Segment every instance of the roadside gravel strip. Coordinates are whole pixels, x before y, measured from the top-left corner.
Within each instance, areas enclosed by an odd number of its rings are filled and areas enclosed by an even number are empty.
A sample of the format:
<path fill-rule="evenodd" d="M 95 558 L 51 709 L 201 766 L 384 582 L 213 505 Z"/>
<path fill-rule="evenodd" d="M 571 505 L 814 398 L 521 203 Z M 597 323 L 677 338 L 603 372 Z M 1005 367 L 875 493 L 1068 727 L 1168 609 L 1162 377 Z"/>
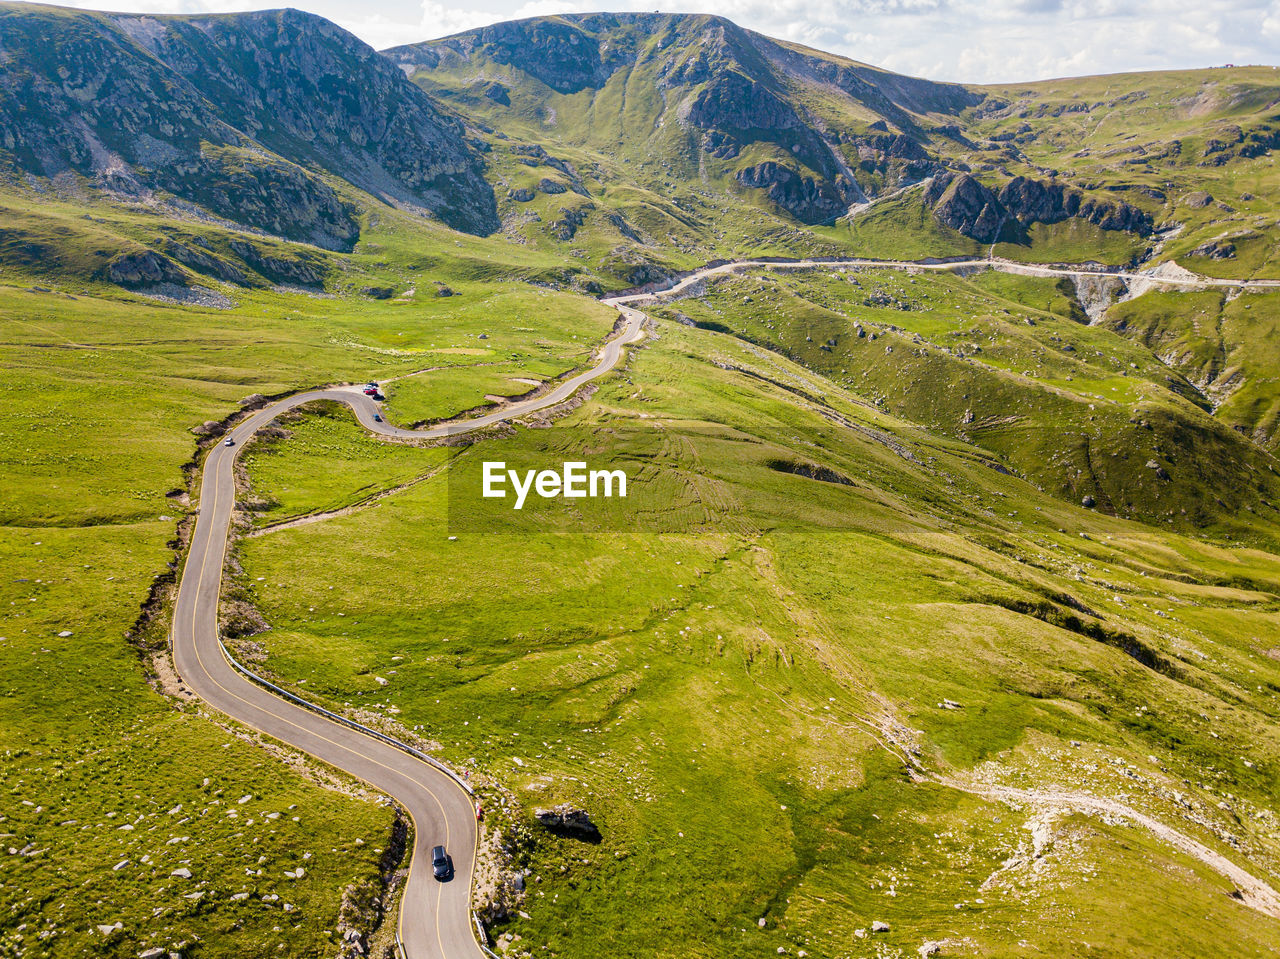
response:
<path fill-rule="evenodd" d="M 217 632 L 218 599 L 234 502 L 234 461 L 245 442 L 284 411 L 320 399 L 348 404 L 364 428 L 382 435 L 428 439 L 456 436 L 560 404 L 586 383 L 611 371 L 622 357 L 622 347 L 640 340 L 644 314 L 622 306 L 623 329 L 601 349 L 598 363 L 543 396 L 505 406 L 501 411 L 420 431 L 406 430 L 373 420 L 378 405 L 353 386 L 303 392 L 264 407 L 229 432 L 236 446 L 212 446 L 205 462 L 197 521 L 175 604 L 171 643 L 175 665 L 183 682 L 211 708 L 356 777 L 397 800 L 414 823 L 414 844 L 397 927 L 407 959 L 435 959 L 483 956 L 471 918 L 470 897 L 478 833 L 471 797 L 453 776 L 389 743 L 289 700 L 245 677 L 229 662 Z M 454 858 L 455 875 L 450 882 L 436 882 L 427 867 L 430 847 L 442 843 Z"/>

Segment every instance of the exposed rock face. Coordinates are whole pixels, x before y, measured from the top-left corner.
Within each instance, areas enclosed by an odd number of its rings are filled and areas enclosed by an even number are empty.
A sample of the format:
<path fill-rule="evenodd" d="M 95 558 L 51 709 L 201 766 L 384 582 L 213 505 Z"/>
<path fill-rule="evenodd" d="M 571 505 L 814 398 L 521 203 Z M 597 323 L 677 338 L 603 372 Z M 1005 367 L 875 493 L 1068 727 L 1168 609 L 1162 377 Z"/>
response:
<path fill-rule="evenodd" d="M 244 286 L 250 285 L 250 281 L 244 271 L 202 247 L 202 238 L 192 237 L 188 242 L 169 242 L 165 248 L 166 254 L 175 260 L 191 268 L 207 275 L 214 276 L 222 280 Z"/>
<path fill-rule="evenodd" d="M 1123 278 L 1104 274 L 1078 274 L 1073 279 L 1076 297 L 1091 323 L 1099 321 L 1116 299 L 1128 290 Z"/>
<path fill-rule="evenodd" d="M 858 195 L 841 175 L 829 180 L 807 177 L 793 169 L 770 160 L 738 171 L 737 180 L 745 186 L 764 189 L 770 200 L 803 222 L 814 223 L 828 221 L 844 213 Z"/>
<path fill-rule="evenodd" d="M 911 183 L 942 169 L 926 150 L 927 139 L 914 117 L 921 114 L 957 111 L 981 102 L 983 96 L 958 85 L 917 80 L 781 44 L 714 15 L 638 14 L 575 15 L 517 22 L 387 51 L 385 55 L 429 84 L 431 71 L 483 71 L 487 63 L 516 68 L 537 82 L 521 87 L 529 97 L 542 96 L 543 85 L 557 92 L 591 94 L 625 73 L 624 84 L 649 83 L 659 95 L 648 99 L 663 111 L 641 118 L 632 106 L 643 98 L 628 98 L 628 122 L 640 128 L 691 130 L 690 145 L 726 165 L 723 171 L 745 185 L 764 190 L 783 211 L 807 223 L 829 220 L 865 198 L 860 179 L 877 190 Z M 888 119 L 866 135 L 853 137 L 840 131 L 848 115 L 842 109 L 822 116 L 820 107 L 795 93 L 805 86 L 822 88 L 826 97 L 846 98 L 848 108 L 861 114 L 869 110 Z M 448 96 L 449 81 L 429 88 Z M 764 156 L 751 153 L 755 145 L 768 145 Z M 465 95 L 474 104 L 475 89 Z"/>
<path fill-rule="evenodd" d="M 260 274 L 274 282 L 318 287 L 322 285 L 329 266 L 322 256 L 310 251 L 290 251 L 290 256 L 249 242 L 234 240 L 229 245 L 234 252 Z"/>
<path fill-rule="evenodd" d="M 120 255 L 113 260 L 107 266 L 107 277 L 111 282 L 130 287 L 153 285 L 167 282 L 180 283 L 184 278 L 183 271 L 171 260 L 150 250 L 140 252 Z"/>
<path fill-rule="evenodd" d="M 508 89 L 500 83 L 495 81 L 484 84 L 483 91 L 484 96 L 494 102 L 504 106 L 510 106 L 510 98 Z"/>
<path fill-rule="evenodd" d="M 1191 256 L 1202 256 L 1214 259 L 1230 259 L 1235 257 L 1236 251 L 1235 245 L 1228 240 L 1218 239 L 1202 244 L 1191 251 Z"/>
<path fill-rule="evenodd" d="M 429 210 L 454 227 L 480 233 L 497 228 L 496 207 L 477 154 L 467 145 L 461 128 L 387 60 L 328 20 L 291 10 L 221 16 L 150 18 L 12 6 L 0 10 L 6 57 L 0 64 L 0 145 L 23 171 L 44 177 L 73 171 L 109 191 L 138 197 L 160 189 L 241 224 L 334 249 L 349 249 L 359 233 L 354 212 L 311 167 L 330 173 L 399 205 Z"/>
<path fill-rule="evenodd" d="M 591 821 L 587 812 L 567 804 L 562 804 L 550 809 L 538 808 L 535 812 L 535 818 L 545 827 L 554 832 L 597 842 L 600 838 L 599 828 Z"/>
<path fill-rule="evenodd" d="M 1280 148 L 1280 128 L 1264 122 L 1247 131 L 1233 124 L 1220 128 L 1213 137 L 1207 138 L 1204 145 L 1204 157 L 1199 166 L 1219 166 L 1238 158 L 1248 159 L 1260 156 L 1272 150 Z"/>
<path fill-rule="evenodd" d="M 603 52 L 597 40 L 571 21 L 579 18 L 557 17 L 504 22 L 425 44 L 388 51 L 398 61 L 428 68 L 436 66 L 442 58 L 469 60 L 476 50 L 482 49 L 486 56 L 498 63 L 514 66 L 560 93 L 574 93 L 588 87 L 599 87 L 625 59 L 627 51 L 617 47 Z"/>
<path fill-rule="evenodd" d="M 735 132 L 762 131 L 774 132 L 795 129 L 801 125 L 795 111 L 768 88 L 736 72 L 728 72 L 714 79 L 696 97 L 688 114 L 689 123 L 705 129 L 716 128 Z"/>
<path fill-rule="evenodd" d="M 1057 181 L 1044 182 L 1020 176 L 1008 181 L 998 194 L 969 174 L 946 173 L 935 178 L 926 189 L 924 199 L 940 222 L 980 242 L 988 243 L 996 240 L 1003 225 L 1011 219 L 1024 226 L 1034 223 L 1055 223 L 1074 216 L 1083 219 L 1104 229 L 1132 232 L 1145 236 L 1150 234 L 1153 226 L 1150 214 L 1126 202 L 1092 197 Z"/>
<path fill-rule="evenodd" d="M 944 175 L 931 181 L 925 192 L 925 202 L 933 207 L 934 215 L 939 221 L 965 235 L 985 243 L 994 242 L 1007 215 L 995 194 L 970 174 Z"/>
<path fill-rule="evenodd" d="M 552 223 L 550 228 L 553 236 L 562 241 L 566 242 L 574 238 L 579 227 L 584 223 L 588 213 L 593 207 L 589 204 L 583 207 L 571 208 L 562 208 L 560 217 Z"/>
<path fill-rule="evenodd" d="M 1008 182 L 1001 191 L 999 198 L 1005 209 L 1022 223 L 1054 223 L 1070 217 L 1082 218 L 1106 230 L 1118 230 L 1148 235 L 1153 227 L 1150 215 L 1129 203 L 1089 197 L 1057 181 L 1043 182 L 1020 176 Z"/>

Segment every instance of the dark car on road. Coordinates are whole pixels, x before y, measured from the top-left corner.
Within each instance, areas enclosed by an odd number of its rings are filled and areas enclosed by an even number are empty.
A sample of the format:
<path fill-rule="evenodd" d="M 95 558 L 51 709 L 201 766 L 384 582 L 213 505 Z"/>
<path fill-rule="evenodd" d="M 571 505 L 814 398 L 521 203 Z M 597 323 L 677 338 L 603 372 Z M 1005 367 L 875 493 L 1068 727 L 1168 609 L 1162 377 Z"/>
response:
<path fill-rule="evenodd" d="M 442 845 L 436 845 L 431 852 L 432 871 L 436 879 L 442 881 L 449 879 L 453 871 L 452 862 Z"/>

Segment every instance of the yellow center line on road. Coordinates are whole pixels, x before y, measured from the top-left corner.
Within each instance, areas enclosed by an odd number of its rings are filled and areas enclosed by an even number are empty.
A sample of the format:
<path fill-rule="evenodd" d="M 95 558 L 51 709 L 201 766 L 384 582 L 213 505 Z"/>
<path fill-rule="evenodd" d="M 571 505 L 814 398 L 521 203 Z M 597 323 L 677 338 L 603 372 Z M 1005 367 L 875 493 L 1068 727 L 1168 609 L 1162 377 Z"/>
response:
<path fill-rule="evenodd" d="M 404 779 L 426 791 L 436 803 L 445 827 L 445 848 L 451 844 L 451 828 L 443 803 L 433 789 L 426 783 L 410 776 L 401 770 L 389 766 L 370 756 L 360 753 L 348 746 L 327 737 L 313 729 L 309 729 L 270 709 L 247 700 L 222 684 L 209 670 L 203 660 L 197 638 L 197 626 L 201 600 L 198 588 L 193 603 L 191 622 L 192 647 L 204 677 L 228 696 L 255 711 L 264 713 L 302 732 L 315 737 L 345 752 L 385 769 L 395 777 Z M 200 571 L 196 579 L 197 587 L 204 580 L 208 559 L 214 543 L 213 536 L 208 535 L 202 557 Z M 447 954 L 440 926 L 440 911 L 438 905 L 443 893 L 437 889 L 436 930 L 442 956 Z M 411 810 L 402 803 L 414 827 L 415 846 L 423 835 Z M 411 850 L 409 872 L 405 885 L 406 894 L 412 885 L 413 869 L 416 858 Z M 243 718 L 233 716 L 260 733 L 275 738 L 279 737 Z M 219 483 L 214 482 L 214 501 L 211 513 L 216 517 L 220 494 Z M 383 787 L 371 782 L 348 770 L 342 770 L 380 791 L 384 791 Z M 222 563 L 219 563 L 216 597 L 221 595 Z M 315 715 L 316 722 L 339 729 L 346 729 Z M 398 920 L 397 928 L 403 939 L 403 925 L 404 911 L 402 907 Z M 227 532 L 223 534 L 222 546 L 225 554 Z M 170 633 L 171 646 L 175 638 L 172 627 Z M 213 622 L 216 631 L 216 605 Z M 311 719 L 313 714 L 305 714 Z M 245 685 L 251 685 L 245 680 Z"/>
<path fill-rule="evenodd" d="M 168 635 L 177 665 L 179 636 L 178 610 L 185 594 L 191 595 L 190 648 L 198 668 L 195 684 L 185 677 L 191 687 L 215 688 L 228 698 L 223 704 L 240 703 L 247 708 L 240 717 L 206 699 L 207 704 L 259 733 L 280 740 L 364 782 L 380 792 L 395 796 L 396 789 L 378 785 L 354 770 L 338 765 L 344 756 L 356 757 L 355 769 L 366 763 L 388 772 L 393 787 L 401 781 L 424 791 L 434 802 L 444 823 L 445 849 L 451 845 L 452 828 L 445 802 L 427 781 L 328 736 L 321 730 L 329 730 L 347 740 L 354 734 L 378 748 L 388 745 L 316 714 L 278 700 L 273 694 L 232 673 L 237 681 L 269 703 L 283 707 L 283 713 L 249 699 L 223 684 L 203 661 L 198 623 L 207 605 L 202 595 L 203 587 L 212 586 L 212 610 L 207 612 L 211 633 L 226 667 L 235 670 L 218 636 L 218 607 L 235 494 L 234 467 L 241 446 L 229 453 L 216 445 L 206 459 L 202 484 L 212 485 L 211 503 L 200 503 L 190 549 L 201 549 L 199 569 L 193 580 L 186 572 L 195 562 L 194 552 L 187 558 L 175 605 L 175 619 Z M 622 354 L 622 346 L 639 341 L 644 313 L 624 307 L 619 309 L 628 322 L 621 334 L 606 342 L 596 365 L 545 396 L 513 409 L 468 420 L 438 425 L 428 431 L 407 431 L 384 423 L 380 429 L 362 420 L 369 404 L 348 390 L 324 389 L 305 391 L 263 408 L 231 431 L 245 441 L 282 412 L 315 398 L 335 399 L 347 404 L 364 427 L 379 433 L 431 437 L 455 435 L 558 403 L 581 385 L 613 369 Z M 479 838 L 471 797 L 451 776 L 418 760 L 413 770 L 441 776 L 463 797 L 473 838 L 464 922 L 471 953 L 480 951 L 470 914 L 470 896 L 473 890 Z M 414 842 L 396 928 L 399 940 L 405 945 L 405 916 L 415 882 L 418 846 L 429 847 L 410 802 L 399 799 L 413 826 Z M 297 740 L 317 739 L 335 748 L 339 756 L 327 760 L 265 727 L 271 724 L 261 717 L 268 717 L 303 734 Z M 448 955 L 442 925 L 445 885 L 436 882 L 434 892 L 426 896 L 435 915 L 436 945 L 442 958 Z M 231 506 L 215 539 L 219 509 L 223 504 L 219 469 L 225 467 L 230 484 Z M 218 556 L 216 581 L 208 582 L 208 562 L 215 551 Z"/>

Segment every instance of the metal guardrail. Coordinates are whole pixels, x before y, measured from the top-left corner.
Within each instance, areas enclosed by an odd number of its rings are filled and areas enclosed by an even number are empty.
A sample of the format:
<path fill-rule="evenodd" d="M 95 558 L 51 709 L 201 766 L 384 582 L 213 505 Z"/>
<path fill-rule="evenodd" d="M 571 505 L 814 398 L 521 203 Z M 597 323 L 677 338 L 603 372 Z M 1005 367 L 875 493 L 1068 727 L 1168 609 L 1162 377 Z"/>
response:
<path fill-rule="evenodd" d="M 396 952 L 398 959 L 408 959 L 407 952 L 404 947 L 398 928 L 395 933 L 394 940 L 396 948 Z"/>
<path fill-rule="evenodd" d="M 474 796 L 474 790 L 462 777 L 440 761 L 397 739 L 308 701 L 297 695 L 274 684 L 241 665 L 230 653 L 218 636 L 219 647 L 229 664 L 252 681 L 293 703 L 401 750 L 438 770 L 451 778 L 470 796 Z"/>
<path fill-rule="evenodd" d="M 485 954 L 493 959 L 501 959 L 489 946 L 489 938 L 486 930 L 477 913 L 473 912 L 473 918 L 476 929 L 477 939 L 481 949 Z"/>

